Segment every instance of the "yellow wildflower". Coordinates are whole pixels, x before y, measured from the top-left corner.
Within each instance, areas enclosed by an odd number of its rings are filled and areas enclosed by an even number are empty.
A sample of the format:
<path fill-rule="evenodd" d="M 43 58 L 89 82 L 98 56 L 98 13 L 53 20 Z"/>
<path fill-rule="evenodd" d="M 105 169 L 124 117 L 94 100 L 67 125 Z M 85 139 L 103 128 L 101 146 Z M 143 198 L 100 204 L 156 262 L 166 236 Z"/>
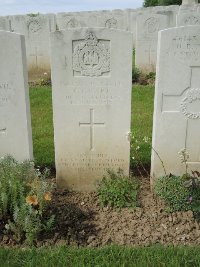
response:
<path fill-rule="evenodd" d="M 44 199 L 47 201 L 51 201 L 52 197 L 52 196 L 51 192 L 46 192 L 44 196 Z"/>
<path fill-rule="evenodd" d="M 26 203 L 27 203 L 31 205 L 35 205 L 34 206 L 38 205 L 38 200 L 36 195 L 32 195 L 34 196 L 27 196 L 26 199 Z"/>

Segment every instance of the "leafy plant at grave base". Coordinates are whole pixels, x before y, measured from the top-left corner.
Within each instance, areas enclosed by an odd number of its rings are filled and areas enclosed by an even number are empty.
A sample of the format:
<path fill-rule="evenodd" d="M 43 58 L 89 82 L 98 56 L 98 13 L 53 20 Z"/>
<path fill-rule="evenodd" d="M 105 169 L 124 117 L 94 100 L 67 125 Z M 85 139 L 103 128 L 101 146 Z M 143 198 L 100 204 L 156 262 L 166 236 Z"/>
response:
<path fill-rule="evenodd" d="M 122 171 L 120 170 L 116 173 L 112 171 L 108 171 L 108 176 L 103 177 L 102 181 L 99 183 L 98 188 L 98 192 L 99 198 L 101 202 L 104 206 L 108 206 L 118 208 L 133 207 L 133 208 L 137 206 L 137 193 L 139 186 L 138 182 L 134 179 L 130 179 L 129 177 L 125 177 Z"/>
<path fill-rule="evenodd" d="M 157 75 L 153 72 L 148 73 L 144 73 L 138 69 L 138 68 L 134 66 L 132 70 L 132 81 L 133 83 L 137 83 L 141 85 L 154 85 L 155 83 L 155 75 Z"/>
<path fill-rule="evenodd" d="M 179 211 L 186 211 L 191 209 L 191 204 L 189 200 L 190 194 L 190 190 L 186 187 L 184 185 L 185 180 L 184 178 L 180 176 L 169 175 L 162 177 L 158 178 L 155 182 L 154 190 L 156 195 L 161 199 L 169 206 L 169 210 L 170 212 Z"/>
<path fill-rule="evenodd" d="M 191 176 L 188 172 L 188 163 L 189 155 L 186 149 L 184 149 L 180 151 L 179 154 L 181 158 L 181 162 L 185 164 L 185 173 L 183 176 L 184 180 L 185 178 L 184 186 L 190 190 L 190 195 L 189 200 L 192 208 L 191 208 L 194 213 L 195 217 L 199 220 L 200 220 L 200 173 L 197 171 L 191 171 L 192 175 Z"/>
<path fill-rule="evenodd" d="M 46 211 L 48 204 L 51 200 L 53 187 L 45 180 L 48 175 L 48 170 L 45 170 L 43 174 L 34 169 L 34 164 L 29 161 L 19 163 L 13 158 L 9 156 L 0 159 L 0 219 L 9 220 L 5 226 L 5 232 L 13 234 L 14 239 L 18 242 L 25 240 L 31 245 L 37 238 L 37 237 L 42 230 L 50 230 L 54 221 L 54 215 L 48 219 L 44 219 L 44 212 Z"/>
<path fill-rule="evenodd" d="M 141 74 L 140 70 L 136 67 L 134 66 L 132 70 L 132 83 L 138 83 L 139 82 L 139 78 Z"/>
<path fill-rule="evenodd" d="M 188 173 L 188 166 L 189 154 L 185 148 L 178 153 L 180 157 L 181 161 L 185 166 L 185 174 L 182 176 L 185 181 L 184 182 L 184 186 L 190 191 L 190 195 L 188 199 L 190 203 L 191 207 L 191 209 L 198 220 L 200 220 L 200 173 L 197 171 L 191 171 L 192 175 Z"/>
<path fill-rule="evenodd" d="M 188 169 L 188 163 L 189 155 L 186 149 L 182 149 L 179 154 L 181 161 L 185 166 L 185 174 L 181 176 L 175 176 L 171 175 L 159 178 L 155 184 L 155 192 L 160 198 L 164 200 L 167 205 L 169 205 L 170 211 L 179 211 L 192 210 L 196 218 L 200 221 L 200 173 L 197 171 L 191 171 L 192 175 L 189 174 Z"/>
<path fill-rule="evenodd" d="M 150 73 L 146 74 L 146 79 L 147 77 L 148 84 L 154 84 L 155 83 L 156 73 L 154 72 L 148 72 Z"/>
<path fill-rule="evenodd" d="M 37 82 L 38 87 L 39 86 L 51 86 L 51 78 L 50 77 L 46 77 L 41 79 Z"/>

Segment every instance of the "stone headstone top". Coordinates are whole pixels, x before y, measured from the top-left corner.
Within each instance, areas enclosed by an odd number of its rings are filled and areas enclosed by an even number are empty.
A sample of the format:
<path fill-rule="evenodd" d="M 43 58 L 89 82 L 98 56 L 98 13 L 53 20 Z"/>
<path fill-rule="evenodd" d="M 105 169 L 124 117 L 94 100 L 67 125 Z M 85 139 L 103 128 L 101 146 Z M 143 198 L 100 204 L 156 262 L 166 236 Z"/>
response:
<path fill-rule="evenodd" d="M 198 4 L 198 0 L 182 0 L 182 5 L 189 5 Z"/>

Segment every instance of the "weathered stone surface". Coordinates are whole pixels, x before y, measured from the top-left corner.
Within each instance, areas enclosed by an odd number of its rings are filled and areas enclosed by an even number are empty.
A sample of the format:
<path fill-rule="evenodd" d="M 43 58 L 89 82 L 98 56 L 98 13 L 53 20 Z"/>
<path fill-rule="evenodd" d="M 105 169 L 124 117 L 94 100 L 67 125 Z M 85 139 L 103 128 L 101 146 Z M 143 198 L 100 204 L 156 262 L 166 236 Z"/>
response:
<path fill-rule="evenodd" d="M 129 25 L 129 30 L 132 32 L 133 36 L 133 45 L 135 49 L 136 43 L 137 22 L 137 17 L 145 16 L 154 16 L 154 14 L 163 15 L 165 16 L 160 18 L 162 19 L 163 17 L 165 21 L 167 15 L 168 19 L 168 27 L 175 27 L 176 25 L 176 17 L 178 13 L 179 9 L 179 7 L 178 5 L 174 5 L 172 6 L 159 6 L 144 8 L 132 9 L 128 9 L 126 10 L 128 15 Z M 138 32 L 138 35 L 140 35 L 140 32 Z"/>
<path fill-rule="evenodd" d="M 129 26 L 128 23 L 128 15 L 126 10 L 115 10 L 111 11 L 105 10 L 100 11 L 80 12 L 58 13 L 57 16 L 57 22 L 58 28 L 59 30 L 66 29 L 85 27 L 103 27 L 107 28 L 116 29 L 128 30 Z"/>
<path fill-rule="evenodd" d="M 118 9 L 120 10 L 106 11 L 102 11 L 98 13 L 98 27 L 103 27 L 113 29 L 129 30 L 128 18 L 128 14 L 126 10 L 122 10 Z"/>
<path fill-rule="evenodd" d="M 20 161 L 33 158 L 32 149 L 31 121 L 30 116 L 29 98 L 27 76 L 26 62 L 25 45 L 24 37 L 18 34 L 0 31 L 0 157 L 11 155 Z"/>
<path fill-rule="evenodd" d="M 157 48 L 158 34 L 159 30 L 168 28 L 170 23 L 169 22 L 169 18 L 167 15 L 155 14 L 151 13 L 153 14 L 142 14 L 137 17 L 136 44 L 136 52 L 135 63 L 137 67 L 141 70 L 145 72 L 155 71 L 156 66 L 157 54 Z"/>
<path fill-rule="evenodd" d="M 0 17 L 0 30 L 9 31 L 11 31 L 10 24 L 10 22 L 9 17 Z"/>
<path fill-rule="evenodd" d="M 152 165 L 151 174 L 154 179 L 165 174 L 162 165 L 161 160 L 163 161 L 167 174 L 171 173 L 177 175 L 181 175 L 185 173 L 185 167 L 180 158 L 179 151 L 186 149 L 190 155 L 187 161 L 188 167 L 188 171 L 195 170 L 200 171 L 200 149 L 199 138 L 200 122 L 199 124 L 200 116 L 199 104 L 200 98 L 200 26 L 185 26 L 187 27 L 174 28 L 166 30 L 160 32 L 159 39 L 157 75 L 155 99 L 154 121 L 153 130 L 153 143 L 152 145 L 156 152 L 152 151 Z"/>
<path fill-rule="evenodd" d="M 58 31 L 51 34 L 52 73 L 53 91 L 54 129 L 56 164 L 58 186 L 83 191 L 89 191 L 95 189 L 96 184 L 106 173 L 108 168 L 116 171 L 120 168 L 124 170 L 125 174 L 129 174 L 129 155 L 130 145 L 128 136 L 130 130 L 131 96 L 132 40 L 131 33 L 115 30 L 100 28 L 83 28 L 74 30 Z"/>
<path fill-rule="evenodd" d="M 200 13 L 194 12 L 196 13 L 192 12 L 187 12 L 189 13 L 183 13 L 178 15 L 177 18 L 177 26 L 181 26 L 196 25 L 200 25 Z"/>
<path fill-rule="evenodd" d="M 200 25 L 200 16 L 199 7 L 200 5 L 192 5 L 188 6 L 184 5 L 180 7 L 177 17 L 177 26 L 181 26 L 196 25 Z"/>
<path fill-rule="evenodd" d="M 84 27 L 97 27 L 98 25 L 97 16 L 98 16 L 97 12 L 93 11 L 95 12 L 71 12 L 65 13 L 67 12 L 59 13 L 56 16 L 58 29 L 61 30 L 66 29 L 70 29 Z"/>
<path fill-rule="evenodd" d="M 198 0 L 182 0 L 182 5 L 189 5 L 198 4 Z"/>
<path fill-rule="evenodd" d="M 56 30 L 56 25 L 54 15 L 50 14 L 43 15 L 39 14 L 37 15 L 30 15 L 22 16 L 20 15 L 11 17 L 11 23 L 12 31 L 18 33 L 25 35 L 27 59 L 29 71 L 33 77 L 35 73 L 50 72 L 50 42 L 49 38 L 50 36 L 50 32 Z"/>

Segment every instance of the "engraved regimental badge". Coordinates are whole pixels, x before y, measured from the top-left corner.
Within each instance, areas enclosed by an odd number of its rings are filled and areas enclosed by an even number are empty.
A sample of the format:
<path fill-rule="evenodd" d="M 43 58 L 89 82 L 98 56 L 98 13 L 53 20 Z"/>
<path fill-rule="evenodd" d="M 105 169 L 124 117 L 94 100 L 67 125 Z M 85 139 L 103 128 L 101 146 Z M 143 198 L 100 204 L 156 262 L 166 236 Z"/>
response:
<path fill-rule="evenodd" d="M 198 111 L 197 111 L 199 108 L 200 93 L 200 89 L 198 88 L 193 89 L 193 88 L 188 90 L 186 96 L 181 102 L 181 110 L 182 112 L 187 118 L 192 119 L 200 119 L 200 112 Z M 194 103 L 197 102 L 195 107 L 195 105 L 194 104 L 194 109 L 196 108 L 196 111 L 190 111 L 192 103 L 196 104 Z"/>
<path fill-rule="evenodd" d="M 100 40 L 98 40 L 94 33 L 90 32 L 88 32 L 84 40 L 79 43 L 75 45 L 73 53 L 73 70 L 80 73 L 80 75 L 93 77 L 94 76 L 101 76 L 101 75 L 110 71 L 110 54 L 109 47 L 105 44 L 109 42 L 107 40 L 104 44 L 104 42 Z"/>

